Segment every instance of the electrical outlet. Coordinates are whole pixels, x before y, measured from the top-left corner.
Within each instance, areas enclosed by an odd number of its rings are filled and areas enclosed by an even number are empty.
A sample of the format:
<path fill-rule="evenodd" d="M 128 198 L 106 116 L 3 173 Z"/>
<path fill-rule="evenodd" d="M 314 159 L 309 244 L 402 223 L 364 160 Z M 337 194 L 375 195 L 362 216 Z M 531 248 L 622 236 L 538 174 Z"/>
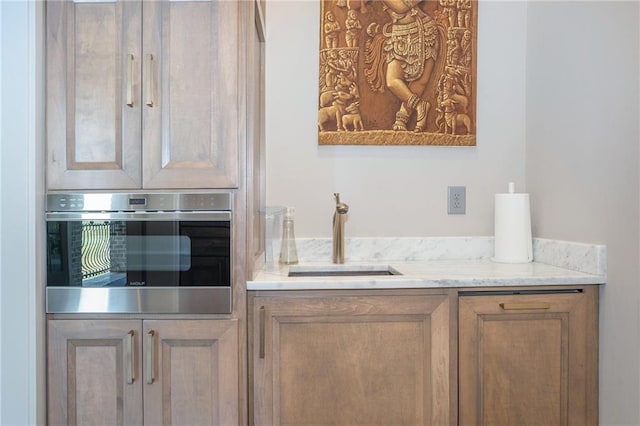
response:
<path fill-rule="evenodd" d="M 448 186 L 448 214 L 465 214 L 466 210 L 466 186 Z"/>

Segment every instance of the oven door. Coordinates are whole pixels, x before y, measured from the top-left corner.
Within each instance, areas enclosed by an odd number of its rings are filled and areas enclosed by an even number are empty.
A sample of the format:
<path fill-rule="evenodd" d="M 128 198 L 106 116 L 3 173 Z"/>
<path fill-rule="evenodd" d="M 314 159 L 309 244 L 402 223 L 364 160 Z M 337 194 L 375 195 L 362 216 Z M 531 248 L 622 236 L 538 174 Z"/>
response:
<path fill-rule="evenodd" d="M 231 309 L 231 224 L 230 212 L 165 213 L 157 212 L 111 213 L 47 213 L 47 312 L 124 313 L 229 313 Z"/>

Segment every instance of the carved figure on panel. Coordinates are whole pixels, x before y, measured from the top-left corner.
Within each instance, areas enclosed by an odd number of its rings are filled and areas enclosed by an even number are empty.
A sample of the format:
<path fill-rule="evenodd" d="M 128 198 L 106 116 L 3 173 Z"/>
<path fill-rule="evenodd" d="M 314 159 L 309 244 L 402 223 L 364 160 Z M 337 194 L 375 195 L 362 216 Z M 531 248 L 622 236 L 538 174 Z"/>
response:
<path fill-rule="evenodd" d="M 471 15 L 470 16 L 471 6 L 471 0 L 457 0 L 458 18 L 458 27 L 469 28 Z"/>
<path fill-rule="evenodd" d="M 350 82 L 354 82 L 357 76 L 357 69 L 355 65 L 354 58 L 355 55 L 353 55 L 355 52 L 344 49 L 341 49 L 338 54 L 339 57 L 338 62 L 339 66 L 339 70 Z"/>
<path fill-rule="evenodd" d="M 456 4 L 456 0 L 439 0 L 439 2 L 442 7 L 442 12 L 445 18 L 447 18 L 451 27 L 455 26 L 456 15 L 455 8 Z"/>
<path fill-rule="evenodd" d="M 329 50 L 327 53 L 328 57 L 324 60 L 325 84 L 325 88 L 334 88 L 340 68 L 338 62 L 338 52 L 335 50 Z"/>
<path fill-rule="evenodd" d="M 349 10 L 347 14 L 347 18 L 345 22 L 345 26 L 346 30 L 345 40 L 347 47 L 356 47 L 358 43 L 359 38 L 359 34 L 362 28 L 360 21 L 357 18 L 355 10 Z"/>
<path fill-rule="evenodd" d="M 343 115 L 347 112 L 348 107 L 359 99 L 359 90 L 357 85 L 354 81 L 357 73 L 353 64 L 353 60 L 349 54 L 349 50 L 342 49 L 338 51 L 334 50 L 329 51 L 324 68 L 328 69 L 325 79 L 325 85 L 320 96 L 320 106 L 318 118 L 319 131 L 324 131 L 331 127 L 335 126 L 336 130 L 340 131 L 344 130 L 343 123 Z M 352 55 L 356 53 L 351 51 Z"/>
<path fill-rule="evenodd" d="M 325 44 L 327 48 L 334 48 L 338 47 L 338 35 L 341 29 L 339 24 L 336 20 L 334 14 L 330 11 L 328 11 L 325 16 L 324 32 L 325 34 Z"/>
<path fill-rule="evenodd" d="M 476 0 L 321 0 L 322 8 L 318 117 L 319 140 L 321 144 L 408 144 L 475 145 L 475 87 Z"/>
<path fill-rule="evenodd" d="M 458 125 L 464 125 L 467 133 L 471 133 L 471 122 L 467 112 L 469 102 L 468 93 L 469 87 L 467 82 L 468 74 L 462 70 L 459 70 L 452 66 L 448 66 L 438 82 L 438 103 L 436 123 L 440 131 L 445 133 L 457 134 L 456 130 Z"/>
<path fill-rule="evenodd" d="M 360 131 L 364 130 L 364 127 L 360 113 L 359 109 L 360 101 L 352 103 L 346 107 L 346 114 L 342 116 L 342 123 L 344 130 L 348 131 L 351 130 L 356 131 Z"/>
<path fill-rule="evenodd" d="M 445 98 L 439 103 L 443 111 L 445 126 L 445 134 L 450 132 L 455 136 L 457 127 L 461 125 L 464 125 L 468 134 L 471 129 L 470 119 L 466 113 L 459 113 L 456 109 L 457 102 L 451 98 Z"/>
<path fill-rule="evenodd" d="M 387 12 L 391 18 L 391 22 L 381 26 L 375 22 L 368 27 L 368 34 L 374 38 L 367 46 L 367 61 L 371 66 L 366 71 L 369 77 L 368 81 L 374 90 L 382 90 L 382 76 L 384 75 L 386 87 L 402 102 L 395 116 L 393 130 L 407 130 L 407 123 L 411 115 L 416 112 L 415 133 L 425 130 L 430 104 L 422 98 L 424 90 L 431 77 L 439 51 L 439 38 L 437 26 L 431 17 L 416 7 L 420 0 L 383 0 Z M 379 68 L 385 65 L 384 74 Z"/>
<path fill-rule="evenodd" d="M 449 28 L 447 34 L 447 65 L 457 65 L 459 61 L 460 53 L 460 46 L 459 42 L 457 38 L 456 31 L 454 28 Z"/>
<path fill-rule="evenodd" d="M 471 66 L 472 58 L 472 34 L 470 30 L 465 30 L 460 44 L 461 50 L 460 63 L 463 67 L 468 68 Z"/>
<path fill-rule="evenodd" d="M 342 117 L 345 113 L 347 104 L 352 98 L 351 94 L 344 92 L 332 92 L 333 100 L 330 106 L 320 108 L 318 118 L 318 125 L 321 131 L 326 130 L 327 124 L 335 124 L 338 131 L 344 130 L 342 126 Z"/>

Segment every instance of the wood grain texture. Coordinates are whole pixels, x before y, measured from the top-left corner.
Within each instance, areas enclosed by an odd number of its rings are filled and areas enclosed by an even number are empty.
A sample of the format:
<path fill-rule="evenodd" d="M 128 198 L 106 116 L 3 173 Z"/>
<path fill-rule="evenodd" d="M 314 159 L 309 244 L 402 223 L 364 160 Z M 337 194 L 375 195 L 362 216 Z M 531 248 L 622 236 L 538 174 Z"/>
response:
<path fill-rule="evenodd" d="M 48 424 L 55 425 L 141 425 L 167 425 L 238 425 L 239 406 L 238 375 L 238 320 L 113 320 L 101 319 L 97 320 L 48 320 Z M 132 329 L 134 337 L 133 354 L 133 383 L 127 384 L 127 365 L 129 361 L 125 341 Z M 153 367 L 154 383 L 147 384 L 147 366 Z M 155 338 L 149 346 L 146 336 L 153 329 Z M 152 364 L 147 364 L 147 351 L 153 351 Z"/>
<path fill-rule="evenodd" d="M 142 386 L 139 379 L 141 366 L 140 360 L 141 348 L 139 336 L 141 321 L 131 320 L 53 320 L 48 322 L 48 424 L 53 425 L 142 425 Z M 134 382 L 127 385 L 124 366 L 128 361 L 124 348 L 130 330 L 134 330 Z"/>
<path fill-rule="evenodd" d="M 597 292 L 597 288 L 586 287 L 584 293 L 570 294 L 518 295 L 500 296 L 464 296 L 459 299 L 459 416 L 461 425 L 566 425 L 597 425 L 597 360 Z M 505 310 L 499 305 L 510 304 L 530 304 L 534 309 Z M 549 306 L 543 309 L 536 309 L 536 306 Z"/>
<path fill-rule="evenodd" d="M 66 0 L 47 2 L 46 12 L 47 34 L 46 136 L 47 140 L 47 188 L 52 189 L 138 188 L 141 183 L 141 148 L 140 144 L 141 122 L 140 96 L 141 2 L 118 1 L 98 3 Z M 130 83 L 133 96 L 133 106 L 126 106 L 124 95 Z M 127 55 L 133 55 L 133 70 L 130 81 L 126 78 L 130 65 Z"/>
<path fill-rule="evenodd" d="M 451 327 L 449 298 L 447 294 L 404 296 L 360 296 L 357 291 L 350 295 L 298 297 L 287 297 L 286 292 L 279 297 L 254 297 L 252 307 L 253 422 L 257 425 L 354 425 L 447 424 L 451 423 L 450 412 L 451 368 L 450 347 Z M 265 358 L 259 358 L 259 309 L 265 308 Z"/>
<path fill-rule="evenodd" d="M 238 186 L 238 173 L 239 81 L 238 77 L 240 48 L 240 2 L 212 1 L 185 2 L 168 0 L 160 2 L 143 2 L 145 61 L 149 62 L 147 55 L 153 55 L 153 63 L 145 63 L 143 67 L 150 67 L 154 85 L 143 85 L 143 98 L 153 97 L 154 105 L 143 107 L 143 157 L 143 187 L 148 188 L 232 188 Z"/>
<path fill-rule="evenodd" d="M 265 150 L 264 65 L 265 44 L 260 35 L 264 30 L 259 28 L 260 20 L 256 16 L 248 31 L 247 52 L 247 155 L 246 180 L 248 184 L 247 211 L 247 225 L 249 252 L 247 269 L 249 277 L 253 277 L 254 265 L 264 262 L 265 240 L 265 207 L 266 181 L 265 177 L 266 169 Z M 257 13 L 258 2 L 256 0 L 254 8 L 252 4 L 253 14 Z"/>
<path fill-rule="evenodd" d="M 156 336 L 152 347 L 145 347 L 145 351 L 150 350 L 154 352 L 153 368 L 157 379 L 151 384 L 144 382 L 144 409 L 145 425 L 238 425 L 238 328 L 236 320 L 185 320 L 181 321 L 163 320 L 144 320 L 144 335 L 153 330 Z"/>
<path fill-rule="evenodd" d="M 237 188 L 239 184 L 239 149 L 244 106 L 241 71 L 244 62 L 242 2 L 216 1 L 212 0 L 190 2 L 169 0 L 148 2 L 122 0 L 103 2 L 63 0 L 47 2 L 47 187 L 52 190 L 71 189 L 128 189 Z M 132 92 L 132 106 L 128 105 L 127 96 L 129 88 Z M 147 98 L 153 100 L 153 105 L 146 105 Z"/>

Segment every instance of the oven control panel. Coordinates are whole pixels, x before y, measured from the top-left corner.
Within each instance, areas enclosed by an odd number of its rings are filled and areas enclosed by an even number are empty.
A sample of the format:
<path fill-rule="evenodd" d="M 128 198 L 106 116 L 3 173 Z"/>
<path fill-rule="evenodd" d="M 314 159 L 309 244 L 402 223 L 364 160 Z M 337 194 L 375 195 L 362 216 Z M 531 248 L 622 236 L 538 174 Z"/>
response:
<path fill-rule="evenodd" d="M 232 193 L 164 193 L 142 194 L 112 193 L 90 193 L 86 194 L 47 194 L 47 212 L 107 212 L 130 211 L 232 211 Z"/>

